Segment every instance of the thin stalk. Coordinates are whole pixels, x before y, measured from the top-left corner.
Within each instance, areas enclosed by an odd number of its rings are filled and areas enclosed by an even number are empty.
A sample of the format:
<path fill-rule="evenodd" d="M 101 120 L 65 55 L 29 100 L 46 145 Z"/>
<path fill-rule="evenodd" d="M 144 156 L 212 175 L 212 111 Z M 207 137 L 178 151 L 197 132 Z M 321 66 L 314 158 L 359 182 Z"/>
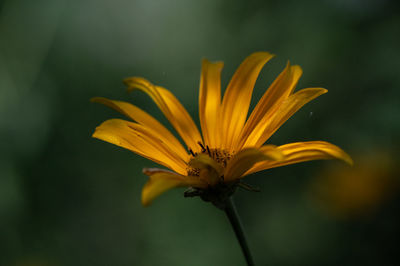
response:
<path fill-rule="evenodd" d="M 226 199 L 225 206 L 225 212 L 230 222 L 235 233 L 237 239 L 240 245 L 248 266 L 253 266 L 255 265 L 249 249 L 241 222 L 234 203 L 232 197 L 228 197 L 230 198 Z"/>

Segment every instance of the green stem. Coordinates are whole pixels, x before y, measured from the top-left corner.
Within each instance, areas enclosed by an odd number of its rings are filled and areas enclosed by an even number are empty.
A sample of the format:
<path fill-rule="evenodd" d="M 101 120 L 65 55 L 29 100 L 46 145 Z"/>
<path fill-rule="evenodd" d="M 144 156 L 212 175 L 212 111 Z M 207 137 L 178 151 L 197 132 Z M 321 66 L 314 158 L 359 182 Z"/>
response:
<path fill-rule="evenodd" d="M 230 197 L 226 199 L 225 204 L 225 208 L 224 210 L 232 226 L 240 245 L 248 266 L 253 266 L 255 265 L 251 255 L 250 250 L 248 246 L 241 222 L 234 203 L 232 197 Z"/>

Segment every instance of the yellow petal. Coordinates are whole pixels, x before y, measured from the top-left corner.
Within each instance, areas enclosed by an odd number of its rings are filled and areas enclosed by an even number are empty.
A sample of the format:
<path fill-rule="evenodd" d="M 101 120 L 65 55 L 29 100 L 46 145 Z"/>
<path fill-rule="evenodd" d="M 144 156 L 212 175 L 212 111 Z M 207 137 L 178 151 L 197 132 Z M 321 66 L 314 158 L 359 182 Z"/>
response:
<path fill-rule="evenodd" d="M 112 119 L 104 122 L 99 126 L 98 126 L 93 134 L 93 137 L 103 140 L 116 145 L 130 150 L 142 156 L 167 167 L 181 174 L 186 174 L 186 163 L 177 154 L 161 141 L 153 134 L 143 126 L 135 123 L 118 119 Z"/>
<path fill-rule="evenodd" d="M 223 62 L 218 62 L 212 63 L 205 59 L 202 61 L 202 69 L 199 94 L 199 114 L 200 122 L 204 140 L 206 145 L 217 148 L 220 147 L 219 127 L 220 128 L 219 122 L 221 99 L 221 82 L 220 77 L 223 66 Z"/>
<path fill-rule="evenodd" d="M 272 54 L 265 52 L 257 52 L 246 58 L 239 67 L 233 76 L 225 92 L 222 103 L 222 124 L 223 128 L 222 133 L 225 135 L 221 136 L 223 143 L 222 148 L 226 149 L 228 152 L 232 152 L 232 144 L 238 137 L 242 129 L 247 116 L 253 89 L 258 76 L 262 68 L 273 56 Z"/>
<path fill-rule="evenodd" d="M 195 124 L 190 116 L 186 110 L 176 98 L 174 95 L 164 88 L 154 85 L 145 79 L 137 77 L 134 77 L 123 80 L 128 87 L 129 91 L 136 89 L 142 90 L 150 96 L 160 109 L 182 138 L 186 145 L 194 151 L 199 153 L 200 149 L 198 142 L 202 142 L 201 136 Z"/>
<path fill-rule="evenodd" d="M 189 161 L 189 166 L 193 168 L 199 169 L 200 173 L 199 174 L 200 178 L 212 186 L 216 184 L 220 181 L 220 176 L 222 176 L 223 172 L 223 167 L 213 159 L 209 156 L 205 154 L 200 154 L 196 156 L 196 157 Z"/>
<path fill-rule="evenodd" d="M 91 99 L 91 101 L 105 105 L 123 114 L 147 128 L 150 131 L 163 141 L 168 147 L 172 149 L 185 161 L 189 161 L 189 156 L 188 154 L 182 145 L 168 129 L 166 128 L 153 117 L 146 112 L 136 106 L 126 102 L 113 100 L 101 97 L 96 97 Z"/>
<path fill-rule="evenodd" d="M 347 163 L 351 165 L 353 164 L 351 157 L 340 148 L 330 143 L 323 141 L 311 141 L 307 142 L 299 142 L 287 144 L 277 147 L 284 154 L 284 159 L 280 161 L 266 161 L 258 163 L 251 168 L 245 175 L 252 173 L 260 171 L 271 168 L 303 162 L 313 160 L 336 159 L 342 160 Z"/>
<path fill-rule="evenodd" d="M 224 177 L 225 181 L 232 181 L 241 178 L 243 175 L 245 173 L 257 163 L 263 161 L 267 161 L 265 160 L 271 161 L 282 160 L 283 158 L 282 152 L 275 147 L 277 146 L 269 145 L 261 148 L 247 148 L 242 150 L 238 153 L 228 162 Z"/>
<path fill-rule="evenodd" d="M 306 88 L 308 89 L 303 89 L 288 97 L 281 105 L 278 110 L 274 113 L 272 117 L 264 117 L 250 135 L 246 141 L 244 147 L 253 146 L 259 147 L 259 146 L 263 145 L 274 132 L 296 112 L 303 106 L 310 101 L 323 94 L 327 92 L 327 90 L 322 88 Z"/>
<path fill-rule="evenodd" d="M 159 169 L 144 169 L 143 172 L 147 175 L 149 175 L 149 179 L 143 188 L 142 193 L 142 205 L 146 206 L 150 205 L 153 200 L 160 195 L 166 191 L 172 188 L 179 187 L 189 187 L 189 186 L 201 188 L 205 188 L 207 185 L 201 181 L 198 177 L 188 176 L 184 176 L 176 174 L 172 172 Z"/>
<path fill-rule="evenodd" d="M 284 100 L 292 93 L 300 78 L 302 74 L 302 69 L 296 65 L 292 66 L 288 63 L 285 69 L 281 73 L 275 80 L 264 94 L 260 100 L 251 114 L 245 125 L 240 137 L 240 142 L 236 148 L 237 150 L 241 149 L 248 137 L 254 130 L 258 131 L 263 130 L 266 121 L 270 120 L 273 115 L 279 108 Z M 250 146 L 252 144 L 247 144 Z"/>

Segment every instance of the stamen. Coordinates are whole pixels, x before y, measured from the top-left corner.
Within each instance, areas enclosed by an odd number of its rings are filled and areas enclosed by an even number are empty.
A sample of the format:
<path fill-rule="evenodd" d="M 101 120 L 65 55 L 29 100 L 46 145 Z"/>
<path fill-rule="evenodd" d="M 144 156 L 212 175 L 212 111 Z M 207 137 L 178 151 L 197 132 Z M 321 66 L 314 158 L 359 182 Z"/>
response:
<path fill-rule="evenodd" d="M 194 158 L 196 156 L 192 149 L 190 148 L 189 147 L 189 151 Z"/>
<path fill-rule="evenodd" d="M 206 151 L 206 150 L 203 144 L 199 141 L 198 144 L 199 144 L 201 148 L 203 153 Z"/>
<path fill-rule="evenodd" d="M 206 146 L 207 150 L 207 151 L 210 157 L 212 157 L 210 150 L 208 145 Z"/>

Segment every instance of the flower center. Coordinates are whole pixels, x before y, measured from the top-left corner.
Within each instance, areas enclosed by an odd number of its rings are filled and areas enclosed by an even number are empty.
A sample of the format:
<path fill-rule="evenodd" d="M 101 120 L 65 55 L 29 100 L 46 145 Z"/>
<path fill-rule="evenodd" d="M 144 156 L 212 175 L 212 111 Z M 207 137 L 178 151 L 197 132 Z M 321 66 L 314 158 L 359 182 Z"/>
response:
<path fill-rule="evenodd" d="M 214 160 L 224 168 L 227 166 L 227 162 L 232 158 L 233 154 L 230 153 L 225 150 L 220 149 L 216 148 L 209 148 L 209 146 L 208 145 L 204 146 L 201 142 L 197 142 L 201 148 L 201 152 L 200 153 L 194 152 L 190 147 L 189 150 L 190 154 L 195 158 L 197 155 L 201 154 L 205 154 L 212 158 Z M 188 167 L 187 171 L 188 175 L 197 176 L 199 176 L 199 169 L 197 168 Z"/>
<path fill-rule="evenodd" d="M 258 189 L 251 186 L 245 183 L 240 180 L 236 180 L 228 182 L 224 182 L 224 176 L 215 176 L 217 171 L 211 172 L 209 178 L 217 182 L 210 182 L 208 187 L 204 188 L 189 187 L 184 193 L 184 197 L 194 197 L 199 196 L 203 201 L 210 202 L 220 209 L 225 209 L 227 200 L 235 191 L 239 187 L 251 191 L 259 191 Z M 222 167 L 226 168 L 228 161 L 235 155 L 224 150 L 213 148 L 209 148 L 209 146 L 205 146 L 199 141 L 199 146 L 201 147 L 201 151 L 198 153 L 194 153 L 192 149 L 189 148 L 189 152 L 190 152 L 193 158 L 201 154 L 205 154 L 211 158 Z M 199 170 L 201 169 L 188 166 L 187 173 L 188 175 L 201 177 L 201 172 L 205 169 Z"/>

